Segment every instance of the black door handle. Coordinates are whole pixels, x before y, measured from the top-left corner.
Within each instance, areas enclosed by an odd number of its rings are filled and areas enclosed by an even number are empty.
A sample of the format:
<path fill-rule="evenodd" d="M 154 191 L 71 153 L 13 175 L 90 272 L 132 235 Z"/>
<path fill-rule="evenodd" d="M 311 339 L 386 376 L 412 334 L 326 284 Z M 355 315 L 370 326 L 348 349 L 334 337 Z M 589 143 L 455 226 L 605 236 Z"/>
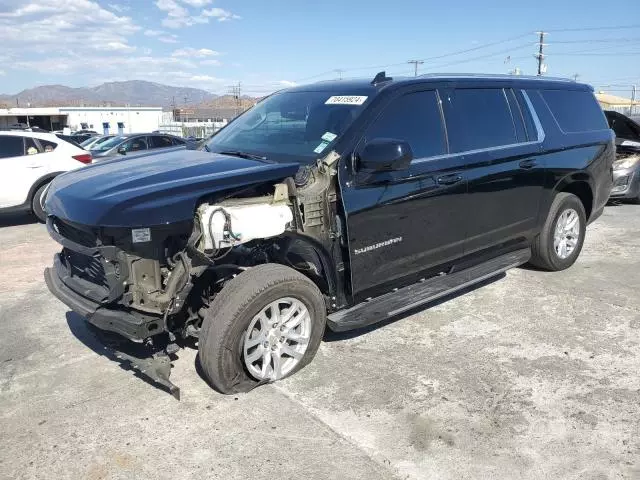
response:
<path fill-rule="evenodd" d="M 462 176 L 455 174 L 450 174 L 452 175 L 448 175 L 442 176 L 437 178 L 437 183 L 441 185 L 452 185 L 461 181 L 462 180 Z"/>
<path fill-rule="evenodd" d="M 537 165 L 537 161 L 534 159 L 526 159 L 528 160 L 524 160 L 519 163 L 520 168 L 525 169 L 529 169 L 534 167 Z"/>

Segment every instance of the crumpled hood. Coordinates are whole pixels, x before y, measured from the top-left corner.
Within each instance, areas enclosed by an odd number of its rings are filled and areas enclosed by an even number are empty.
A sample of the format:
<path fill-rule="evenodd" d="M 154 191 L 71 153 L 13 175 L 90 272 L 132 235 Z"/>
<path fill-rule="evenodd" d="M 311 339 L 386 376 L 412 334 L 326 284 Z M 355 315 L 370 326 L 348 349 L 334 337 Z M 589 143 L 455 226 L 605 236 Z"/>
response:
<path fill-rule="evenodd" d="M 200 151 L 182 150 L 135 158 L 120 157 L 103 161 L 60 175 L 53 180 L 47 193 L 45 207 L 47 214 L 85 225 L 133 227 L 150 226 L 189 220 L 193 217 L 198 200 L 206 195 L 260 183 L 277 181 L 295 174 L 300 166 L 296 163 L 268 163 Z"/>

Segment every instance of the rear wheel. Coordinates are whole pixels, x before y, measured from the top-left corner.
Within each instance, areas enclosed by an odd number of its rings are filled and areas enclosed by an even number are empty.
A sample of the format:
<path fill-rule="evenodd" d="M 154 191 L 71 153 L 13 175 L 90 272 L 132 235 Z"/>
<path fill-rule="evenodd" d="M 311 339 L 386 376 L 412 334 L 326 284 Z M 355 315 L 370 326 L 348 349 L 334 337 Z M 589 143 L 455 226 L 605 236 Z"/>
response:
<path fill-rule="evenodd" d="M 46 221 L 46 214 L 43 209 L 42 206 L 41 198 L 44 191 L 48 185 L 48 183 L 45 183 L 38 188 L 34 194 L 31 201 L 31 209 L 33 213 L 37 218 L 40 222 L 45 223 Z"/>
<path fill-rule="evenodd" d="M 586 229 L 586 216 L 583 204 L 577 196 L 569 193 L 559 193 L 555 197 L 542 230 L 532 245 L 532 257 L 529 263 L 540 268 L 551 271 L 557 271 L 565 269 L 574 264 L 580 253 L 583 245 Z"/>
<path fill-rule="evenodd" d="M 199 340 L 199 356 L 203 371 L 214 388 L 223 393 L 234 393 L 249 390 L 262 383 L 269 383 L 292 375 L 310 362 L 318 349 L 326 325 L 326 308 L 322 295 L 317 286 L 306 277 L 293 269 L 278 264 L 266 264 L 251 268 L 228 282 L 216 296 L 205 314 Z"/>

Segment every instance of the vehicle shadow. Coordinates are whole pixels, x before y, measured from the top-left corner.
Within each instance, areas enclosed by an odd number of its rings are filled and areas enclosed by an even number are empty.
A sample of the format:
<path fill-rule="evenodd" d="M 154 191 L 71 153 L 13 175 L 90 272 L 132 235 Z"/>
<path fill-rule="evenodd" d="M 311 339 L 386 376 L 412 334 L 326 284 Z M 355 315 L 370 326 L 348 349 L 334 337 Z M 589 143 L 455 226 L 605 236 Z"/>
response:
<path fill-rule="evenodd" d="M 17 226 L 38 223 L 37 219 L 33 215 L 29 214 L 0 214 L 0 227 L 13 226 Z"/>
<path fill-rule="evenodd" d="M 70 310 L 66 315 L 67 323 L 72 334 L 89 349 L 115 362 L 124 370 L 131 372 L 146 383 L 169 393 L 173 393 L 168 385 L 160 383 L 157 378 L 150 377 L 154 372 L 156 359 L 152 357 L 149 347 L 143 344 L 132 342 L 115 333 L 102 331 L 93 326 L 78 314 Z M 176 360 L 178 355 L 172 354 L 169 359 Z M 166 376 L 168 380 L 169 373 L 167 371 Z M 173 368 L 169 363 L 168 369 Z"/>
<path fill-rule="evenodd" d="M 392 317 L 384 319 L 379 322 L 372 325 L 344 332 L 334 332 L 327 328 L 323 337 L 323 341 L 328 343 L 350 339 L 372 332 L 378 329 L 434 307 L 459 297 L 505 278 L 506 274 L 502 273 L 456 292 L 427 303 Z"/>

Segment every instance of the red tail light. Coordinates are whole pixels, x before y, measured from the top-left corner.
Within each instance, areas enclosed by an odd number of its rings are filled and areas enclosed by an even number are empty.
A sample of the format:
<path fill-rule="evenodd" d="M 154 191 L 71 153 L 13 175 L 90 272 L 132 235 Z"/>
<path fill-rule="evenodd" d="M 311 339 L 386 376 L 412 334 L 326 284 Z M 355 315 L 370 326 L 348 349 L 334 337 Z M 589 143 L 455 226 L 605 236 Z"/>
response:
<path fill-rule="evenodd" d="M 86 154 L 81 154 L 72 156 L 72 158 L 73 158 L 78 161 L 85 164 L 90 164 L 92 161 L 92 155 L 89 153 L 84 153 Z"/>

